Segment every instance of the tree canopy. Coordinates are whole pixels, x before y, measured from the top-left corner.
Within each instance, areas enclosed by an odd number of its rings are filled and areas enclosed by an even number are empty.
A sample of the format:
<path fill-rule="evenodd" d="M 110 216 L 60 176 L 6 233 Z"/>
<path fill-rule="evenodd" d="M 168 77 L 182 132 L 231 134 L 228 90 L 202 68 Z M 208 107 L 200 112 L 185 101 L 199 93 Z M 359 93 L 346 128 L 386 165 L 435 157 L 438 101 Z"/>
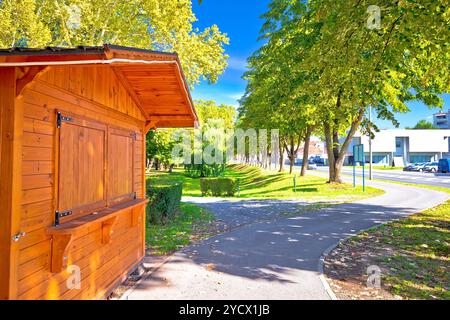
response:
<path fill-rule="evenodd" d="M 293 122 L 297 125 L 311 121 L 318 125 L 326 142 L 330 169 L 330 182 L 340 182 L 340 171 L 350 143 L 357 130 L 362 129 L 370 134 L 378 130 L 374 122 L 370 122 L 365 115 L 371 105 L 379 119 L 388 120 L 397 126 L 396 114 L 409 111 L 407 101 L 419 100 L 431 107 L 442 107 L 441 93 L 448 92 L 450 82 L 448 70 L 449 58 L 448 45 L 450 12 L 445 0 L 404 1 L 378 1 L 379 21 L 374 22 L 372 2 L 367 0 L 311 0 L 307 1 L 285 0 L 272 0 L 269 11 L 264 16 L 265 20 L 261 37 L 267 41 L 249 61 L 251 69 L 247 75 L 249 82 L 240 115 L 244 120 L 254 114 L 268 114 L 272 118 L 281 119 L 278 124 Z M 255 120 L 263 117 L 251 117 Z M 265 125 L 265 118 L 260 125 Z"/>
<path fill-rule="evenodd" d="M 426 120 L 420 120 L 412 129 L 418 130 L 423 129 L 437 129 L 439 128 L 435 127 L 433 123 Z"/>
<path fill-rule="evenodd" d="M 215 101 L 196 100 L 194 103 L 199 119 L 199 132 L 202 140 L 197 151 L 202 158 L 200 162 L 196 165 L 185 166 L 190 174 L 194 176 L 205 176 L 211 174 L 219 174 L 223 168 L 222 162 L 211 165 L 205 164 L 203 157 L 205 149 L 215 144 L 215 139 L 220 139 L 225 142 L 225 130 L 234 128 L 236 119 L 236 111 L 234 107 L 222 104 L 218 105 Z M 184 135 L 188 135 L 188 141 L 191 151 L 193 151 L 192 145 L 195 137 L 193 129 L 158 129 L 150 131 L 147 137 L 147 157 L 149 161 L 148 166 L 154 166 L 159 169 L 161 164 L 166 168 L 173 164 L 181 164 L 184 160 L 180 153 L 177 159 L 173 155 L 174 146 L 186 143 Z M 221 145 L 216 149 L 224 155 L 225 153 L 224 144 L 219 144 Z"/>
<path fill-rule="evenodd" d="M 227 66 L 227 57 L 224 53 L 224 45 L 228 44 L 229 40 L 226 34 L 220 32 L 216 24 L 202 30 L 193 27 L 196 18 L 192 10 L 191 0 L 129 0 L 125 1 L 109 0 L 1 0 L 0 5 L 0 47 L 6 48 L 18 46 L 27 47 L 59 46 L 63 47 L 86 46 L 98 46 L 107 43 L 170 52 L 177 52 L 181 60 L 188 82 L 192 85 L 204 79 L 214 83 Z"/>

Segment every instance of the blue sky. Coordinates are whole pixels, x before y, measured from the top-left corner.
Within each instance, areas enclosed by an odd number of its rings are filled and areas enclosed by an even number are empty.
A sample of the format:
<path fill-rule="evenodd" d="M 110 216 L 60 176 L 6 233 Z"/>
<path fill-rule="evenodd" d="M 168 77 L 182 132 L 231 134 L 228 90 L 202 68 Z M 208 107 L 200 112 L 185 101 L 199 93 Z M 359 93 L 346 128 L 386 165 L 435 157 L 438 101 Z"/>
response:
<path fill-rule="evenodd" d="M 216 84 L 212 85 L 205 82 L 195 87 L 192 93 L 194 99 L 214 100 L 219 103 L 238 106 L 238 99 L 245 93 L 246 82 L 241 78 L 246 69 L 246 59 L 263 44 L 257 40 L 263 20 L 259 17 L 267 10 L 270 0 L 203 0 L 200 6 L 197 0 L 193 0 L 193 9 L 199 21 L 195 23 L 195 27 L 204 28 L 216 23 L 222 32 L 227 33 L 230 39 L 230 44 L 226 48 L 226 52 L 230 56 L 228 68 Z M 414 102 L 409 104 L 411 112 L 404 114 L 399 114 L 397 117 L 402 127 L 413 126 L 421 119 L 431 120 L 432 114 L 439 111 L 438 109 L 431 109 L 419 102 Z M 382 122 L 378 120 L 377 125 L 381 128 L 391 128 L 392 124 L 388 122 Z M 450 109 L 450 94 L 444 96 L 445 103 L 444 110 Z"/>

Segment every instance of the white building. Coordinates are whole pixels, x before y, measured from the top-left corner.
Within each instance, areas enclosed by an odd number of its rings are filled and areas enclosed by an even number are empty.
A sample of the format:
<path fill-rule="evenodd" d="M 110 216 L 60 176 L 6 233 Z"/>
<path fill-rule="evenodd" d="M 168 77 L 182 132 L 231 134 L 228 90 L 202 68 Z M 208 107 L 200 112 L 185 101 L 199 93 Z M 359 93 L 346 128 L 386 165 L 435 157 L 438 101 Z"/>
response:
<path fill-rule="evenodd" d="M 390 130 L 382 130 L 376 133 L 372 142 L 373 164 L 391 166 L 391 165 L 400 166 L 409 163 L 436 161 L 443 158 L 450 158 L 450 129 L 444 130 L 399 130 L 394 129 Z M 363 144 L 366 157 L 366 162 L 369 162 L 369 137 L 357 133 L 354 138 L 349 148 L 346 160 L 346 164 L 353 164 L 353 145 Z"/>
<path fill-rule="evenodd" d="M 434 114 L 433 117 L 433 123 L 435 127 L 442 129 L 450 129 L 450 109 L 447 113 L 443 112 Z"/>

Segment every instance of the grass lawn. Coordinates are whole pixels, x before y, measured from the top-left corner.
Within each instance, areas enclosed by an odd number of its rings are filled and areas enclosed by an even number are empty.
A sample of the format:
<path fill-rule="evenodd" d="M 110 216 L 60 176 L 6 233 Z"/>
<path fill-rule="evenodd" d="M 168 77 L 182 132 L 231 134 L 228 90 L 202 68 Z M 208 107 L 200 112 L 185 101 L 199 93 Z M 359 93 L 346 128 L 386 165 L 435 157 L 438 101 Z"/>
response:
<path fill-rule="evenodd" d="M 180 213 L 172 220 L 163 225 L 148 225 L 146 232 L 146 242 L 152 254 L 157 255 L 166 255 L 174 252 L 185 246 L 189 245 L 192 241 L 196 241 L 211 236 L 211 231 L 214 227 L 214 216 L 209 212 L 203 208 L 192 204 L 182 203 L 180 209 Z"/>
<path fill-rule="evenodd" d="M 444 204 L 437 207 L 376 229 L 361 235 L 361 240 L 365 237 L 377 237 L 381 243 L 392 248 L 394 255 L 380 259 L 381 264 L 388 268 L 389 272 L 383 279 L 393 293 L 408 299 L 450 299 L 450 200 Z"/>
<path fill-rule="evenodd" d="M 285 172 L 281 173 L 266 171 L 259 168 L 242 165 L 229 165 L 225 173 L 225 177 L 232 177 L 240 180 L 240 198 L 256 198 L 279 199 L 299 198 L 309 201 L 321 201 L 325 200 L 346 201 L 352 201 L 371 197 L 383 194 L 382 190 L 370 187 L 366 188 L 365 194 L 359 185 L 355 190 L 351 184 L 328 184 L 325 178 L 309 175 L 305 177 L 301 177 L 297 176 L 297 189 L 294 193 L 293 176 Z M 201 197 L 199 179 L 193 179 L 185 176 L 183 170 L 176 169 L 172 174 L 155 172 L 151 173 L 148 179 L 152 180 L 156 183 L 168 183 L 183 182 L 183 196 Z"/>
<path fill-rule="evenodd" d="M 384 289 L 392 294 L 407 299 L 439 299 L 450 300 L 450 200 L 445 203 L 436 207 L 400 220 L 370 230 L 350 239 L 337 248 L 337 256 L 333 258 L 338 261 L 337 265 L 338 269 L 341 259 L 354 260 L 353 264 L 360 265 L 360 270 L 365 269 L 369 263 L 382 267 L 382 284 Z M 350 275 L 338 276 L 345 280 L 341 285 L 345 285 L 365 278 L 356 272 Z M 450 188 L 426 186 L 417 184 L 398 183 L 416 187 L 420 187 L 450 193 Z M 346 289 L 345 295 L 356 296 L 365 290 L 365 284 L 361 283 L 360 289 Z M 359 252 L 366 260 L 359 262 L 352 258 L 353 252 Z M 345 273 L 342 267 L 340 272 Z"/>

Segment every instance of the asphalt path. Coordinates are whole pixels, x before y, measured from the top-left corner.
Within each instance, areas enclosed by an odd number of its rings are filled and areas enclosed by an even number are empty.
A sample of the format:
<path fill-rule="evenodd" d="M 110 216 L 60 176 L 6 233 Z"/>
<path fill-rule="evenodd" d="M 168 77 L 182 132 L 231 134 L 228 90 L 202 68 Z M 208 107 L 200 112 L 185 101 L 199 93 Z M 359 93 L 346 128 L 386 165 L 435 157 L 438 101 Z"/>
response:
<path fill-rule="evenodd" d="M 368 228 L 436 206 L 449 198 L 448 194 L 427 189 L 371 181 L 369 185 L 384 189 L 387 193 L 378 197 L 299 214 L 299 206 L 306 204 L 300 201 L 270 200 L 253 200 L 229 201 L 222 199 L 207 199 L 199 198 L 185 199 L 210 209 L 219 219 L 233 227 L 231 231 L 190 246 L 175 254 L 147 277 L 139 282 L 125 298 L 132 300 L 223 299 L 247 300 L 252 299 L 272 300 L 285 299 L 295 300 L 302 299 L 330 299 L 321 279 L 318 266 L 322 254 L 329 248 L 344 239 Z"/>

